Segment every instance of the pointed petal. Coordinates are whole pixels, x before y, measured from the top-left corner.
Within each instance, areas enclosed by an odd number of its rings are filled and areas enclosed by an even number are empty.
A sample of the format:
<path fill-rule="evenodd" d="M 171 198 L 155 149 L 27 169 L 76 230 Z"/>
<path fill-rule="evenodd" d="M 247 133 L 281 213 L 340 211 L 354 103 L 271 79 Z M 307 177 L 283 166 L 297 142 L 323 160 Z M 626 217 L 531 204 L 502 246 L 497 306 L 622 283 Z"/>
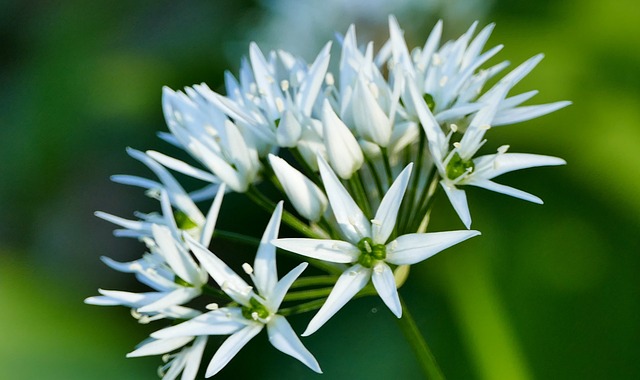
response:
<path fill-rule="evenodd" d="M 218 373 L 248 342 L 262 330 L 263 325 L 259 324 L 251 324 L 227 338 L 222 344 L 211 360 L 206 371 L 206 377 L 211 377 Z"/>
<path fill-rule="evenodd" d="M 198 243 L 188 234 L 183 234 L 184 237 L 191 250 L 202 265 L 221 288 L 238 303 L 245 304 L 249 301 L 252 287 L 250 286 L 213 253 Z"/>
<path fill-rule="evenodd" d="M 305 256 L 310 258 L 337 263 L 351 263 L 356 261 L 360 253 L 359 249 L 351 243 L 339 240 L 300 238 L 285 238 L 272 241 L 276 247 Z"/>
<path fill-rule="evenodd" d="M 189 350 L 184 369 L 182 375 L 181 380 L 195 380 L 198 371 L 200 367 L 200 364 L 204 350 L 205 349 L 208 337 L 204 336 L 197 337 Z"/>
<path fill-rule="evenodd" d="M 322 190 L 304 175 L 294 168 L 284 160 L 270 153 L 268 157 L 272 168 L 283 188 L 287 196 L 300 215 L 311 221 L 316 221 L 320 219 L 327 207 L 328 201 Z"/>
<path fill-rule="evenodd" d="M 127 358 L 154 355 L 160 355 L 174 350 L 183 346 L 193 340 L 193 336 L 188 337 L 181 337 L 168 339 L 150 340 L 145 341 L 135 350 L 126 355 Z"/>
<path fill-rule="evenodd" d="M 508 172 L 527 168 L 545 166 L 550 166 L 565 165 L 566 161 L 557 157 L 533 154 L 515 153 L 506 153 L 504 154 L 500 154 L 495 157 L 491 170 L 483 171 L 482 175 L 483 179 L 491 179 Z"/>
<path fill-rule="evenodd" d="M 202 293 L 199 288 L 185 287 L 180 287 L 168 293 L 163 297 L 151 303 L 139 308 L 137 311 L 141 313 L 158 312 L 164 309 L 174 306 L 181 305 L 193 299 Z"/>
<path fill-rule="evenodd" d="M 268 294 L 265 294 L 266 298 L 267 305 L 273 313 L 277 312 L 286 294 L 293 283 L 307 267 L 308 263 L 305 262 L 300 264 L 292 270 L 280 280 Z"/>
<path fill-rule="evenodd" d="M 374 218 L 371 222 L 372 230 L 372 239 L 375 244 L 385 244 L 394 229 L 398 212 L 412 172 L 413 163 L 410 163 L 400 174 L 384 196 Z"/>
<path fill-rule="evenodd" d="M 548 104 L 540 105 L 518 107 L 501 111 L 497 113 L 493 121 L 493 126 L 498 126 L 517 123 L 533 119 L 550 113 L 565 107 L 572 103 L 568 101 L 561 101 Z"/>
<path fill-rule="evenodd" d="M 346 270 L 341 276 L 340 276 L 326 301 L 315 316 L 313 317 L 302 336 L 306 336 L 310 335 L 316 331 L 321 327 L 349 301 L 357 293 L 367 285 L 371 276 L 371 269 L 364 268 L 359 263 Z"/>
<path fill-rule="evenodd" d="M 278 238 L 278 234 L 282 213 L 283 203 L 281 200 L 277 205 L 263 234 L 254 262 L 254 283 L 261 295 L 266 296 L 271 293 L 277 282 L 277 272 L 275 252 L 277 248 L 270 242 Z"/>
<path fill-rule="evenodd" d="M 218 178 L 210 173 L 194 167 L 185 163 L 185 162 L 176 159 L 159 152 L 151 150 L 147 150 L 146 154 L 158 162 L 166 167 L 194 178 L 213 183 L 219 182 Z"/>
<path fill-rule="evenodd" d="M 205 223 L 202 229 L 201 235 L 199 240 L 203 247 L 207 247 L 209 246 L 214 232 L 222 201 L 226 190 L 226 186 L 223 182 L 219 187 L 213 202 L 207 214 Z"/>
<path fill-rule="evenodd" d="M 372 282 L 379 295 L 385 304 L 392 312 L 396 317 L 400 318 L 402 315 L 402 310 L 393 273 L 389 266 L 383 262 L 379 262 L 374 266 L 372 274 Z"/>
<path fill-rule="evenodd" d="M 361 72 L 355 86 L 352 101 L 352 109 L 355 126 L 360 136 L 365 139 L 373 142 L 382 147 L 387 147 L 391 136 L 391 121 L 377 101 L 366 83 L 367 80 Z"/>
<path fill-rule="evenodd" d="M 159 249 L 158 251 L 166 261 L 171 268 L 171 270 L 183 280 L 195 286 L 201 285 L 199 283 L 200 275 L 198 271 L 197 265 L 190 255 L 185 252 L 180 250 L 176 247 L 176 243 L 169 228 L 156 224 L 152 224 L 152 231 L 154 239 Z"/>
<path fill-rule="evenodd" d="M 122 305 L 135 308 L 154 302 L 163 297 L 166 294 L 162 292 L 155 292 L 137 293 L 121 291 L 98 289 L 101 296 L 95 296 L 86 298 L 84 302 L 92 305 L 107 306 Z"/>
<path fill-rule="evenodd" d="M 312 110 L 325 77 L 330 60 L 330 51 L 332 43 L 328 42 L 323 48 L 306 74 L 304 82 L 301 85 L 298 94 L 299 105 L 302 112 L 305 116 L 310 116 Z"/>
<path fill-rule="evenodd" d="M 430 233 L 419 233 L 403 235 L 387 245 L 387 257 L 385 261 L 396 265 L 415 264 L 424 260 L 447 248 L 472 237 L 480 235 L 480 232 L 472 230 L 463 230 L 459 231 L 454 231 Z"/>
<path fill-rule="evenodd" d="M 466 194 L 464 190 L 457 189 L 455 186 L 446 184 L 444 181 L 440 181 L 441 185 L 454 209 L 466 227 L 470 229 L 471 223 L 471 217 L 467 201 Z"/>
<path fill-rule="evenodd" d="M 158 339 L 169 339 L 188 336 L 213 335 L 228 335 L 236 332 L 247 325 L 239 321 L 243 319 L 240 308 L 236 307 L 234 308 L 224 308 L 209 312 L 198 316 L 185 322 L 159 330 L 151 334 L 151 337 Z"/>
<path fill-rule="evenodd" d="M 467 184 L 470 185 L 485 188 L 485 189 L 504 194 L 517 198 L 529 201 L 535 203 L 539 204 L 543 204 L 543 202 L 540 198 L 536 196 L 518 189 L 504 185 L 488 180 L 483 180 L 479 181 L 474 181 Z"/>
<path fill-rule="evenodd" d="M 273 346 L 282 352 L 297 359 L 314 371 L 318 373 L 322 373 L 319 364 L 312 354 L 306 349 L 286 319 L 282 316 L 278 315 L 274 315 L 267 325 L 267 329 L 269 340 Z"/>
<path fill-rule="evenodd" d="M 318 161 L 320 172 L 332 210 L 341 229 L 346 238 L 351 242 L 355 244 L 365 237 L 371 236 L 370 225 L 369 221 L 326 162 L 320 155 Z"/>
<path fill-rule="evenodd" d="M 349 179 L 362 165 L 364 161 L 364 157 L 358 142 L 349 129 L 340 118 L 336 115 L 328 101 L 326 99 L 323 106 L 322 118 L 324 143 L 330 163 L 340 177 L 344 179 Z"/>
<path fill-rule="evenodd" d="M 420 92 L 411 81 L 408 82 L 411 98 L 410 98 L 414 105 L 420 122 L 428 139 L 430 151 L 437 165 L 441 165 L 443 158 L 443 154 L 447 147 L 447 139 L 438 122 L 428 107 Z"/>

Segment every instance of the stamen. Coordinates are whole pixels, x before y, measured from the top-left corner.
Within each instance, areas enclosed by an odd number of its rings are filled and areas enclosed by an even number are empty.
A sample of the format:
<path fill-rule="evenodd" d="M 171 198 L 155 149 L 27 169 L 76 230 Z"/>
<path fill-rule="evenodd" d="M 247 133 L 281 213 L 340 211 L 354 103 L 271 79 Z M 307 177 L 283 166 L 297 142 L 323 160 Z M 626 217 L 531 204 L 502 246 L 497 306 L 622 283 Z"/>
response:
<path fill-rule="evenodd" d="M 325 82 L 327 85 L 328 86 L 334 86 L 335 82 L 335 81 L 334 77 L 332 73 L 327 73 L 325 77 Z"/>
<path fill-rule="evenodd" d="M 447 77 L 449 76 L 444 76 L 440 79 L 439 84 L 442 88 L 443 87 L 447 84 L 449 78 Z"/>
<path fill-rule="evenodd" d="M 206 304 L 205 308 L 212 311 L 217 310 L 219 307 L 220 306 L 216 303 L 211 303 L 207 305 Z"/>
<path fill-rule="evenodd" d="M 368 84 L 368 86 L 373 96 L 377 99 L 379 96 L 379 90 L 376 84 L 372 82 Z"/>
<path fill-rule="evenodd" d="M 507 152 L 510 147 L 509 145 L 502 145 L 504 146 L 500 146 L 497 150 L 498 154 L 503 154 Z"/>
<path fill-rule="evenodd" d="M 289 81 L 285 80 L 282 80 L 280 84 L 281 88 L 283 92 L 287 92 L 289 88 Z"/>
<path fill-rule="evenodd" d="M 438 53 L 434 53 L 432 57 L 432 63 L 434 66 L 438 66 L 442 64 L 442 60 L 439 54 Z"/>
<path fill-rule="evenodd" d="M 283 112 L 285 108 L 284 103 L 281 98 L 276 98 L 275 103 L 276 107 L 278 112 L 281 113 Z"/>
<path fill-rule="evenodd" d="M 259 315 L 258 312 L 255 311 L 251 313 L 251 316 L 253 320 L 257 321 L 259 319 Z"/>
<path fill-rule="evenodd" d="M 461 143 L 459 142 L 454 142 L 453 145 L 456 149 L 460 149 L 461 147 Z"/>
<path fill-rule="evenodd" d="M 453 124 L 450 124 L 450 130 L 454 133 L 456 133 L 459 129 L 459 127 L 455 124 L 451 123 Z"/>
<path fill-rule="evenodd" d="M 244 263 L 243 265 L 242 263 L 242 268 L 245 272 L 246 273 L 250 275 L 251 273 L 252 275 L 254 271 L 250 264 L 246 263 Z"/>

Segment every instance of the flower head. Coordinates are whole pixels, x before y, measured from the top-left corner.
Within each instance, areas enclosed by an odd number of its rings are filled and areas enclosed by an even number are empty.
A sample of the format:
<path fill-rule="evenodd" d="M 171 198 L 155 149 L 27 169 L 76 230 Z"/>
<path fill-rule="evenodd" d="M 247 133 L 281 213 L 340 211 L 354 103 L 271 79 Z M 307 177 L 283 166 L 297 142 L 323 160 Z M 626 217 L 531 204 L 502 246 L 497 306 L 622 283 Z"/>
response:
<path fill-rule="evenodd" d="M 479 234 L 477 231 L 458 231 L 434 233 L 418 233 L 402 235 L 391 241 L 388 241 L 395 227 L 398 213 L 411 173 L 412 165 L 408 165 L 396 179 L 384 196 L 373 219 L 369 221 L 365 215 L 324 160 L 319 158 L 320 171 L 329 201 L 345 240 L 291 238 L 274 240 L 273 244 L 280 248 L 309 257 L 335 263 L 352 264 L 338 279 L 331 293 L 322 307 L 310 322 L 303 336 L 309 335 L 316 331 L 354 296 L 368 284 L 370 280 L 383 301 L 396 316 L 400 317 L 402 312 L 391 265 L 415 264 L 457 243 Z"/>

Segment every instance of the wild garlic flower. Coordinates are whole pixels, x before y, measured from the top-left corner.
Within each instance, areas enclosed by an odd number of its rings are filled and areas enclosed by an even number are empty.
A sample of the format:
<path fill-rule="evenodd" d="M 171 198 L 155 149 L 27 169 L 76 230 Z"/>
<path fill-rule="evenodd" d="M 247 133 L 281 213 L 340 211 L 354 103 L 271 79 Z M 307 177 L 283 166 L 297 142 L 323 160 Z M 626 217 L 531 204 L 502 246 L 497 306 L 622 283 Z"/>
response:
<path fill-rule="evenodd" d="M 471 237 L 479 235 L 478 231 L 458 231 L 434 233 L 419 233 L 402 235 L 391 241 L 388 241 L 395 227 L 399 209 L 410 177 L 412 165 L 408 165 L 396 179 L 383 198 L 373 219 L 369 221 L 325 161 L 319 156 L 320 171 L 327 195 L 337 222 L 346 240 L 291 238 L 276 239 L 273 243 L 277 247 L 312 258 L 337 263 L 352 264 L 339 278 L 323 306 L 313 318 L 302 335 L 306 336 L 315 332 L 352 298 L 371 281 L 384 303 L 399 318 L 403 315 L 392 270 L 389 265 L 401 265 L 418 263 L 447 248 Z"/>
<path fill-rule="evenodd" d="M 456 212 L 467 228 L 472 224 L 465 191 L 457 186 L 471 185 L 502 193 L 536 203 L 542 203 L 541 199 L 526 192 L 493 182 L 492 179 L 507 172 L 531 167 L 561 165 L 566 163 L 563 159 L 542 155 L 506 153 L 509 147 L 503 145 L 496 154 L 474 157 L 485 142 L 484 136 L 497 114 L 509 90 L 527 74 L 539 61 L 541 57 L 534 57 L 515 69 L 486 94 L 484 106 L 474 116 L 459 142 L 451 142 L 454 133 L 459 132 L 454 124 L 446 136 L 428 105 L 414 85 L 409 86 L 411 98 L 428 140 L 431 155 L 441 178 L 441 184 Z"/>
<path fill-rule="evenodd" d="M 280 351 L 297 359 L 316 372 L 321 373 L 319 365 L 311 353 L 304 347 L 284 316 L 278 314 L 278 310 L 289 288 L 307 266 L 307 262 L 299 265 L 278 281 L 275 257 L 275 248 L 271 243 L 272 239 L 277 239 L 282 210 L 282 201 L 276 208 L 263 235 L 253 266 L 244 263 L 243 269 L 252 278 L 256 291 L 214 254 L 189 236 L 184 236 L 194 254 L 218 285 L 238 306 L 219 307 L 215 305 L 210 305 L 211 311 L 177 325 L 160 330 L 150 335 L 156 339 L 191 339 L 196 336 L 215 335 L 231 335 L 221 346 L 213 357 L 207 369 L 206 376 L 210 377 L 219 372 L 235 355 L 244 345 L 266 327 L 271 344 Z"/>
<path fill-rule="evenodd" d="M 162 358 L 165 364 L 158 368 L 158 375 L 164 380 L 174 380 L 182 373 L 181 380 L 194 380 L 197 375 L 202 357 L 207 341 L 208 336 L 201 336 L 197 337 L 184 337 L 168 339 L 155 339 L 151 338 L 143 342 L 133 351 L 127 354 L 127 358 L 157 355 L 163 355 Z M 181 348 L 183 349 L 175 353 L 169 353 Z M 187 346 L 190 342 L 191 345 Z"/>

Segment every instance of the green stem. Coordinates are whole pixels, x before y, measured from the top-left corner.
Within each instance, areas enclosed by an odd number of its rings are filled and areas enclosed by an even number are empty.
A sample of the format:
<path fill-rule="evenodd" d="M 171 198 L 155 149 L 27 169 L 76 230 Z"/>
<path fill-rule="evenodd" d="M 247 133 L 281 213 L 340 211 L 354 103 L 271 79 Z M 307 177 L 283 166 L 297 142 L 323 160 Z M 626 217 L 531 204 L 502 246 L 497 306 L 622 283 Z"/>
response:
<path fill-rule="evenodd" d="M 285 295 L 284 301 L 293 301 L 313 299 L 327 297 L 333 288 L 331 287 L 327 287 L 329 288 L 312 289 L 294 292 L 290 292 Z"/>
<path fill-rule="evenodd" d="M 249 236 L 242 234 L 224 230 L 216 229 L 214 232 L 214 238 L 219 238 L 227 240 L 257 247 L 260 244 L 260 240 L 254 237 Z"/>
<path fill-rule="evenodd" d="M 282 217 L 282 221 L 300 233 L 307 237 L 320 239 L 325 238 L 314 231 L 306 224 L 292 214 L 285 210 L 283 210 Z M 252 201 L 270 213 L 275 209 L 276 204 L 259 191 L 256 187 L 250 187 L 245 193 Z"/>
<path fill-rule="evenodd" d="M 390 187 L 393 181 L 393 177 L 392 170 L 390 164 L 388 153 L 386 148 L 381 148 L 382 156 L 382 158 L 385 170 L 387 177 L 388 186 Z"/>
<path fill-rule="evenodd" d="M 299 278 L 291 285 L 291 289 L 320 285 L 330 285 L 335 284 L 338 278 L 337 276 L 329 275 L 322 276 L 315 276 L 303 277 Z"/>
<path fill-rule="evenodd" d="M 410 344 L 426 378 L 430 380 L 444 380 L 445 378 L 424 338 L 420 332 L 416 323 L 411 315 L 407 306 L 402 297 L 399 298 L 403 309 L 403 317 L 397 320 L 400 327 L 407 340 Z"/>
<path fill-rule="evenodd" d="M 348 182 L 350 186 L 349 186 L 352 192 L 355 197 L 356 202 L 367 217 L 370 218 L 372 217 L 370 205 L 361 180 L 359 173 L 354 173 Z"/>
<path fill-rule="evenodd" d="M 293 306 L 288 308 L 280 309 L 277 314 L 284 316 L 287 316 L 295 314 L 299 314 L 319 309 L 323 305 L 327 298 L 320 298 L 322 299 L 315 300 L 301 304 Z"/>
<path fill-rule="evenodd" d="M 400 217 L 401 217 L 398 227 L 398 233 L 402 234 L 415 231 L 407 231 L 408 224 L 410 223 L 412 214 L 418 206 L 416 204 L 416 194 L 420 180 L 420 179 L 424 157 L 425 145 L 425 135 L 421 131 L 420 135 L 416 160 L 412 174 L 411 183 L 407 190 L 405 200 L 402 205 Z"/>
<path fill-rule="evenodd" d="M 365 155 L 365 160 L 368 168 L 373 178 L 376 185 L 376 187 L 378 191 L 378 195 L 379 199 L 384 195 L 384 188 L 379 174 L 375 167 L 375 165 L 371 160 L 370 158 Z"/>

